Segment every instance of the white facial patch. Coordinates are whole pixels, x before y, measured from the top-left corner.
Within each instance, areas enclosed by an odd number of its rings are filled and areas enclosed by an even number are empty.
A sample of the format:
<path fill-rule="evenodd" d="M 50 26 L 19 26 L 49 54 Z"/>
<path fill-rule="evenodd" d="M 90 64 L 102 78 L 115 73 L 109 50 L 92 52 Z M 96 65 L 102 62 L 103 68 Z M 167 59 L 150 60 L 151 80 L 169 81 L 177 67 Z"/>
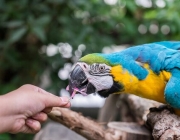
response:
<path fill-rule="evenodd" d="M 109 89 L 113 86 L 113 79 L 111 75 L 110 76 L 110 71 L 111 67 L 105 64 L 96 64 L 90 65 L 92 66 L 85 64 L 87 63 L 79 62 L 78 61 L 77 65 L 80 65 L 83 70 L 84 71 L 87 78 L 90 83 L 93 84 L 97 91 L 99 91 Z"/>
<path fill-rule="evenodd" d="M 96 76 L 90 75 L 87 73 L 85 73 L 90 83 L 92 83 L 98 92 L 99 91 L 109 89 L 111 88 L 113 84 L 113 80 L 111 76 Z"/>

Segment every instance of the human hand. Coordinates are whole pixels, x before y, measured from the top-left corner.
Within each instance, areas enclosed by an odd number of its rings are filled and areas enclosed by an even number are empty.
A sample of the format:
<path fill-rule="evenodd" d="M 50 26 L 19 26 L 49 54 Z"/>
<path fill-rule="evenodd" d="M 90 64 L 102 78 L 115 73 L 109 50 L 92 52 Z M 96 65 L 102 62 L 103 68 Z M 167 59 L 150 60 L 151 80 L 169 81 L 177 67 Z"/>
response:
<path fill-rule="evenodd" d="M 15 133 L 20 133 L 18 132 L 27 133 L 35 133 L 39 131 L 41 127 L 41 122 L 45 121 L 47 118 L 47 113 L 49 113 L 52 109 L 52 107 L 70 107 L 70 103 L 68 98 L 66 97 L 58 97 L 38 87 L 31 85 L 25 85 L 7 94 L 0 96 L 0 133 L 6 132 Z"/>

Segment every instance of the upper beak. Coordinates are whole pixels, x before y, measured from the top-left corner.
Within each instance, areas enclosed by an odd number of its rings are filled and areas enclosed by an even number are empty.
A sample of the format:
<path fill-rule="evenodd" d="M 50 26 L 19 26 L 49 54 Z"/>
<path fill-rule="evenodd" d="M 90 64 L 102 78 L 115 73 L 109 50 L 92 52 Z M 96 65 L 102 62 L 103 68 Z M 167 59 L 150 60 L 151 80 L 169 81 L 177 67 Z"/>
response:
<path fill-rule="evenodd" d="M 81 91 L 87 94 L 93 93 L 95 92 L 95 88 L 88 80 L 83 70 L 80 65 L 76 65 L 75 67 L 70 74 L 69 85 L 67 90 L 69 91 L 72 96 L 72 92 L 73 93 L 76 88 L 78 93 L 78 91 Z"/>

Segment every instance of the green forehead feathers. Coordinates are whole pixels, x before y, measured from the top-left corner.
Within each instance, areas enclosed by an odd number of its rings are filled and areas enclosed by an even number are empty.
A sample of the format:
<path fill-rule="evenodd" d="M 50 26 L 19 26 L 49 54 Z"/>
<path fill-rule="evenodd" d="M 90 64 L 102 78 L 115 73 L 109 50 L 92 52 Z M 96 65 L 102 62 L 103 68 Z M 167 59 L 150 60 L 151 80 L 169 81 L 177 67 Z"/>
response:
<path fill-rule="evenodd" d="M 83 62 L 84 62 L 91 65 L 91 64 L 96 63 L 104 63 L 108 65 L 111 64 L 107 61 L 109 60 L 107 60 L 100 55 L 101 54 L 95 53 L 93 54 L 89 54 L 83 57 L 78 61 Z"/>

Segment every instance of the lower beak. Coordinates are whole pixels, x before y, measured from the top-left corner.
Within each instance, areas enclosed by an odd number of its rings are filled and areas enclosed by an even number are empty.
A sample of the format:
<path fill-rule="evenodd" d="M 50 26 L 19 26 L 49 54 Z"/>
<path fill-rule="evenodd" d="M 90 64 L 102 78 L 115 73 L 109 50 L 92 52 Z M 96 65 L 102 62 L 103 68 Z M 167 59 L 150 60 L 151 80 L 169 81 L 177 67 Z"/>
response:
<path fill-rule="evenodd" d="M 76 65 L 74 69 L 72 71 L 70 75 L 69 83 L 69 87 L 68 85 L 67 89 L 71 95 L 73 94 L 74 90 L 75 90 L 80 93 L 83 94 L 83 93 L 88 94 L 93 93 L 95 92 L 95 88 L 88 80 L 83 70 L 80 65 Z"/>

